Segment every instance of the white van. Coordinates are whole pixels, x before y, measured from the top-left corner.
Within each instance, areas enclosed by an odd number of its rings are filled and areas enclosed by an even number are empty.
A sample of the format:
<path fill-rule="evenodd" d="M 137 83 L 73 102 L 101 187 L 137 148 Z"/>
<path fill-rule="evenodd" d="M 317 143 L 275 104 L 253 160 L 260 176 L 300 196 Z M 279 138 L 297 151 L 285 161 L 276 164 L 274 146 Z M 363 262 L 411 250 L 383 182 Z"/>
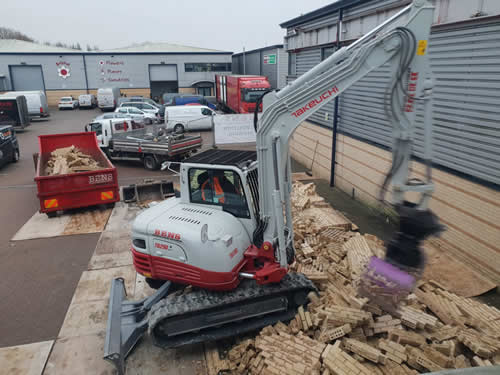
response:
<path fill-rule="evenodd" d="M 180 106 L 167 106 L 165 109 L 165 122 L 167 131 L 173 131 L 177 133 L 181 133 L 185 131 L 207 129 L 211 129 L 212 125 L 212 116 L 216 116 L 216 112 L 206 106 L 200 105 L 182 105 Z"/>
<path fill-rule="evenodd" d="M 97 102 L 96 97 L 92 94 L 83 94 L 78 97 L 79 104 L 79 108 L 93 108 L 97 106 Z"/>
<path fill-rule="evenodd" d="M 49 115 L 48 104 L 46 96 L 43 91 L 13 91 L 5 93 L 1 96 L 14 98 L 20 95 L 25 96 L 27 104 L 29 116 L 32 118 L 35 117 L 48 117 Z"/>
<path fill-rule="evenodd" d="M 120 97 L 120 90 L 117 86 L 112 88 L 102 88 L 98 89 L 97 94 L 97 99 L 98 107 L 102 110 L 113 110 L 117 107 L 118 100 Z"/>

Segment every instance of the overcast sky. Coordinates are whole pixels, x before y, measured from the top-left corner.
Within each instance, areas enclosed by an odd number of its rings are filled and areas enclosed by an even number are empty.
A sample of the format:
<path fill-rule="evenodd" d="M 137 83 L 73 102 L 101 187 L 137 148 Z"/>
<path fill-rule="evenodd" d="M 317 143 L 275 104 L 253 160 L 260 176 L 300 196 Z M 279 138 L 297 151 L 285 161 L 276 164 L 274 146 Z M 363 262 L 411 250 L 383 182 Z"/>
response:
<path fill-rule="evenodd" d="M 2 1 L 2 15 L 0 19 L 0 25 L 16 29 L 39 41 L 74 43 L 79 42 L 84 48 L 87 43 L 98 46 L 102 49 L 116 48 L 147 41 L 156 42 L 161 41 L 179 44 L 237 52 L 241 52 L 244 46 L 247 50 L 283 43 L 284 30 L 279 27 L 280 23 L 334 2 L 334 0 L 178 0 L 143 1 L 139 0 L 72 0 L 68 1 L 42 0 L 24 0 L 20 1 Z"/>

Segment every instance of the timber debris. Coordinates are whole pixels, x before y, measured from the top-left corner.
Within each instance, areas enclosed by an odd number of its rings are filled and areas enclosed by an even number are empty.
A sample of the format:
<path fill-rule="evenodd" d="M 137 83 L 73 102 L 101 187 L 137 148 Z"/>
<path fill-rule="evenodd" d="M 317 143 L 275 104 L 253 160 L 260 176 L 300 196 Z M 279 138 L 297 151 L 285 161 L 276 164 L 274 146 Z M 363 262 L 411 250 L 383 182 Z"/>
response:
<path fill-rule="evenodd" d="M 72 146 L 63 148 L 55 149 L 51 154 L 45 169 L 45 174 L 49 176 L 52 175 L 59 175 L 104 169 L 93 157 L 80 151 L 80 150 L 73 145 Z"/>
<path fill-rule="evenodd" d="M 313 184 L 295 183 L 292 197 L 296 258 L 291 270 L 304 273 L 316 284 L 320 294 L 310 293 L 308 305 L 300 307 L 296 316 L 289 322 L 266 327 L 254 338 L 245 338 L 229 351 L 226 361 L 225 373 L 248 375 L 353 375 L 410 375 L 446 369 L 500 365 L 500 310 L 452 293 L 434 281 L 421 281 L 416 289 L 396 311 L 388 312 L 368 300 L 357 295 L 356 286 L 367 262 L 372 255 L 383 256 L 383 243 L 375 236 L 356 233 L 352 224 L 341 214 L 326 206 L 324 200 L 316 194 Z"/>

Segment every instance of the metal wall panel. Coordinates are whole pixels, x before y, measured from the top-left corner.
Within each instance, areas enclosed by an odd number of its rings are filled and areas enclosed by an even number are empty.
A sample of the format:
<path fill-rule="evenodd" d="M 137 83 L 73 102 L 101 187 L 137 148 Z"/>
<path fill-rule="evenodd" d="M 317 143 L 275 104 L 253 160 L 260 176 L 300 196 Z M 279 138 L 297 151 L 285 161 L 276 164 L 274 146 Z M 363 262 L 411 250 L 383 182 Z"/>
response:
<path fill-rule="evenodd" d="M 410 0 L 373 0 L 373 1 L 349 8 L 344 11 L 343 29 L 341 39 L 349 40 L 358 38 L 393 15 L 412 1 Z M 287 29 L 286 43 L 288 51 L 297 49 L 313 47 L 319 45 L 336 42 L 336 27 L 339 13 L 335 12 Z M 496 15 L 500 13 L 500 1 L 496 0 L 435 0 L 436 9 L 433 23 L 438 24 L 461 21 L 477 17 Z"/>
<path fill-rule="evenodd" d="M 429 43 L 429 53 L 435 86 L 433 94 L 434 101 L 433 116 L 433 158 L 435 163 L 500 185 L 500 23 L 487 25 L 478 25 L 460 29 L 433 30 Z M 341 96 L 339 129 L 343 132 L 387 146 L 391 145 L 391 129 L 384 113 L 384 91 L 389 81 L 391 72 L 387 65 L 371 73 L 347 91 Z M 423 147 L 423 114 L 419 105 L 417 108 L 417 128 L 415 134 L 414 154 L 422 157 Z M 318 121 L 324 125 L 330 124 Z"/>
<path fill-rule="evenodd" d="M 289 60 L 288 62 L 289 55 L 283 48 L 279 48 L 277 51 L 278 55 L 277 70 L 277 84 L 276 88 L 281 89 L 286 86 L 287 82 L 286 83 L 286 79 L 288 72 Z"/>
<path fill-rule="evenodd" d="M 214 82 L 215 72 L 185 72 L 184 63 L 197 63 L 212 62 L 231 63 L 231 55 L 213 55 L 209 54 L 197 55 L 161 55 L 157 54 L 151 55 L 142 54 L 132 55 L 99 55 L 85 55 L 89 89 L 113 86 L 123 88 L 149 88 L 149 65 L 160 64 L 173 64 L 177 66 L 179 87 L 192 87 L 193 83 L 204 81 Z M 86 89 L 84 62 L 82 55 L 43 55 L 39 54 L 27 55 L 14 55 L 0 54 L 0 75 L 4 75 L 8 80 L 8 89 L 11 90 L 9 65 L 41 65 L 46 90 L 57 90 Z M 61 65 L 69 69 L 70 76 L 63 78 L 59 76 L 58 69 Z"/>
<path fill-rule="evenodd" d="M 7 79 L 8 89 L 12 90 L 12 84 L 9 69 L 9 65 L 36 65 L 42 67 L 45 90 L 58 90 L 81 89 L 85 89 L 85 77 L 83 59 L 81 55 L 0 55 L 0 75 L 4 75 Z M 59 68 L 63 66 L 69 71 L 70 75 L 65 78 L 59 77 Z"/>
<path fill-rule="evenodd" d="M 278 58 L 278 49 L 268 49 L 270 50 L 261 51 L 260 59 L 262 71 L 261 69 L 261 74 L 267 77 L 269 81 L 272 88 L 277 88 L 277 84 L 278 64 L 279 63 Z M 264 64 L 264 55 L 270 55 L 272 54 L 276 55 L 276 64 Z"/>
<path fill-rule="evenodd" d="M 288 73 L 288 53 L 285 52 L 283 48 L 269 48 L 251 52 L 245 53 L 245 71 L 243 64 L 243 53 L 232 57 L 233 62 L 232 69 L 232 74 L 246 74 L 263 75 L 268 78 L 272 88 L 283 88 L 286 84 L 286 76 Z M 276 64 L 264 64 L 264 55 L 276 54 Z"/>
<path fill-rule="evenodd" d="M 86 62 L 90 89 L 96 88 L 113 86 L 123 88 L 149 88 L 149 65 L 154 65 L 163 63 L 167 65 L 177 65 L 177 70 L 179 87 L 190 87 L 197 82 L 202 81 L 207 81 L 214 82 L 216 72 L 185 72 L 185 63 L 226 62 L 231 62 L 231 55 L 180 55 L 86 55 Z"/>
<path fill-rule="evenodd" d="M 301 51 L 296 54 L 296 68 L 295 70 L 297 75 L 301 75 L 307 72 L 321 61 L 321 49 L 309 49 Z"/>
<path fill-rule="evenodd" d="M 241 55 L 235 56 L 234 54 L 232 57 L 232 74 L 243 74 L 243 60 Z"/>

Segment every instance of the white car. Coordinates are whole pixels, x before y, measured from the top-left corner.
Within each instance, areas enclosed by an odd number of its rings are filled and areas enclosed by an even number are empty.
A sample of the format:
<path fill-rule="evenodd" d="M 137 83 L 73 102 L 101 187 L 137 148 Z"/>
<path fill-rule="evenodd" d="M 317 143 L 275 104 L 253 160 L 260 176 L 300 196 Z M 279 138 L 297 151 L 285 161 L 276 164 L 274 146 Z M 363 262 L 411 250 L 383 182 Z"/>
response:
<path fill-rule="evenodd" d="M 158 118 L 156 114 L 147 112 L 144 111 L 134 107 L 120 107 L 115 110 L 115 112 L 123 114 L 128 114 L 132 120 L 133 120 L 137 122 L 141 122 L 147 125 L 157 122 Z"/>
<path fill-rule="evenodd" d="M 165 109 L 165 122 L 167 131 L 172 131 L 176 133 L 183 133 L 184 131 L 197 130 L 207 130 L 212 128 L 212 116 L 216 116 L 216 112 L 204 105 L 182 105 L 178 106 L 167 106 Z"/>
<path fill-rule="evenodd" d="M 64 109 L 74 109 L 79 107 L 79 104 L 78 99 L 75 99 L 69 96 L 67 97 L 61 97 L 59 101 L 58 106 L 59 110 Z"/>

